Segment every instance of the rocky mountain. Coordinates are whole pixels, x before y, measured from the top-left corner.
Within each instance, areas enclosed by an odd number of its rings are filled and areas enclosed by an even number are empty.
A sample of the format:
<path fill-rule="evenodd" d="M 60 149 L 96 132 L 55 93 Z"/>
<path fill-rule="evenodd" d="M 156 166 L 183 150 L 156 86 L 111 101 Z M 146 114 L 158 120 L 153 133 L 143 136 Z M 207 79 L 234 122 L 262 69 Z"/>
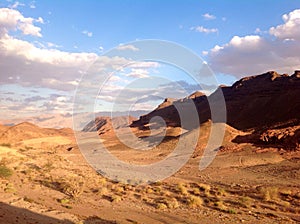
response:
<path fill-rule="evenodd" d="M 293 75 L 289 76 L 285 74 L 281 75 L 273 71 L 260 75 L 243 78 L 235 83 L 230 87 L 223 87 L 222 89 L 225 98 L 227 110 L 227 123 L 230 125 L 239 129 L 260 128 L 273 125 L 291 120 L 295 120 L 300 121 L 300 71 L 296 71 Z"/>
<path fill-rule="evenodd" d="M 263 74 L 244 78 L 236 82 L 231 86 L 220 86 L 212 95 L 206 96 L 200 92 L 195 93 L 188 97 L 178 100 L 173 100 L 167 99 L 153 111 L 148 114 L 141 116 L 138 120 L 133 122 L 132 126 L 142 128 L 150 122 L 151 118 L 158 116 L 162 117 L 168 126 L 180 127 L 180 118 L 176 108 L 183 108 L 187 111 L 191 109 L 190 100 L 194 102 L 198 112 L 200 123 L 203 123 L 212 118 L 208 101 L 212 103 L 218 91 L 222 90 L 225 99 L 227 115 L 227 124 L 237 129 L 242 130 L 257 128 L 262 128 L 290 121 L 300 123 L 300 71 L 296 71 L 292 76 L 285 74 L 282 75 L 272 71 Z M 195 124 L 190 127 L 195 128 L 200 124 Z"/>
<path fill-rule="evenodd" d="M 131 116 L 124 116 L 114 117 L 112 118 L 108 116 L 99 116 L 101 117 L 96 117 L 94 121 L 89 122 L 83 129 L 82 131 L 87 132 L 91 132 L 98 131 L 99 134 L 103 134 L 110 131 L 113 131 L 114 128 L 119 129 L 117 128 L 122 128 L 127 127 L 132 123 L 135 118 Z"/>

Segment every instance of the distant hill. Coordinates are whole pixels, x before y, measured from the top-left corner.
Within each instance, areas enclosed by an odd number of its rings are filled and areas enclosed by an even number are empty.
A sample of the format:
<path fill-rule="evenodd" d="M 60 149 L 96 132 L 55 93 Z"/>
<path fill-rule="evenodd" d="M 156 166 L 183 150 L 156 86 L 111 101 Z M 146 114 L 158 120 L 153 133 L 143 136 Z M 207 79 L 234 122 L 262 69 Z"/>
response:
<path fill-rule="evenodd" d="M 37 116 L 21 118 L 11 119 L 0 119 L 0 124 L 8 126 L 13 126 L 23 122 L 28 122 L 36 125 L 40 127 L 49 128 L 73 128 L 72 114 L 68 113 L 64 114 L 46 114 Z M 97 117 L 102 116 L 113 117 L 122 116 L 126 116 L 129 114 L 130 116 L 138 118 L 140 116 L 149 112 L 150 111 L 142 110 L 136 110 L 138 111 L 134 111 L 128 112 L 129 111 L 121 112 L 98 112 L 94 115 Z M 81 117 L 83 115 L 79 114 L 79 116 Z M 76 117 L 78 114 L 75 114 Z M 0 130 L 1 132 L 1 128 L 0 126 Z"/>
<path fill-rule="evenodd" d="M 11 119 L 0 119 L 0 123 L 7 126 L 13 126 L 23 122 L 28 122 L 36 125 L 40 127 L 51 128 L 71 128 L 72 126 L 72 114 L 66 113 L 68 114 L 45 114 L 36 116 L 19 118 Z"/>
<path fill-rule="evenodd" d="M 113 118 L 106 116 L 103 116 L 95 118 L 95 121 L 92 121 L 87 124 L 83 129 L 82 131 L 87 132 L 92 132 L 97 131 L 100 133 L 98 134 L 103 134 L 107 132 L 111 131 L 115 128 L 129 127 L 129 126 L 135 118 L 131 116 L 125 116 L 113 117 Z M 114 124 L 114 128 L 113 126 Z"/>
<path fill-rule="evenodd" d="M 14 143 L 30 139 L 46 137 L 57 136 L 57 135 L 68 136 L 72 135 L 73 133 L 72 129 L 68 128 L 59 129 L 43 128 L 37 126 L 28 122 L 24 122 L 10 127 L 0 128 L 0 143 Z"/>

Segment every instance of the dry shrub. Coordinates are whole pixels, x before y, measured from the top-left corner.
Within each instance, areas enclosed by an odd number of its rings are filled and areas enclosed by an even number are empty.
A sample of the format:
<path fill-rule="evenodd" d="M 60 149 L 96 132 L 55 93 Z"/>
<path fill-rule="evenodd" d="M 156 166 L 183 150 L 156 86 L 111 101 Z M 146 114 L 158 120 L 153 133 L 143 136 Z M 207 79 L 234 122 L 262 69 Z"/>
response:
<path fill-rule="evenodd" d="M 0 165 L 0 178 L 8 178 L 12 176 L 13 174 L 13 170 L 9 168 L 5 165 Z"/>
<path fill-rule="evenodd" d="M 227 207 L 224 205 L 222 201 L 218 201 L 213 204 L 218 208 L 216 209 L 218 209 L 222 211 L 227 211 Z"/>
<path fill-rule="evenodd" d="M 181 194 L 183 195 L 187 195 L 188 194 L 188 190 L 187 189 L 184 185 L 183 183 L 178 183 L 177 187 L 177 191 Z"/>
<path fill-rule="evenodd" d="M 194 208 L 201 207 L 203 204 L 203 200 L 201 197 L 197 196 L 194 196 L 192 195 L 188 197 L 187 202 L 189 207 Z"/>
<path fill-rule="evenodd" d="M 242 196 L 244 197 L 240 197 L 239 200 L 239 201 L 241 204 L 242 205 L 247 208 L 251 206 L 252 202 L 252 198 L 251 198 L 247 196 Z"/>
<path fill-rule="evenodd" d="M 199 183 L 201 184 L 198 184 L 200 190 L 203 191 L 208 197 L 210 195 L 210 191 L 211 189 L 210 185 Z"/>
<path fill-rule="evenodd" d="M 118 195 L 115 195 L 111 196 L 111 202 L 117 202 L 115 203 L 122 201 L 122 197 Z"/>
<path fill-rule="evenodd" d="M 80 196 L 83 192 L 85 185 L 85 183 L 83 179 L 79 177 L 71 177 L 65 180 L 60 180 L 56 182 L 58 182 L 60 186 L 60 190 L 65 194 L 71 197 L 76 198 Z"/>
<path fill-rule="evenodd" d="M 167 207 L 171 209 L 175 209 L 179 207 L 179 204 L 176 198 L 167 198 L 169 199 L 165 199 L 164 202 L 167 206 Z"/>
<path fill-rule="evenodd" d="M 166 204 L 160 202 L 158 203 L 157 203 L 155 207 L 158 209 L 164 210 L 168 208 Z"/>
<path fill-rule="evenodd" d="M 260 187 L 260 192 L 262 195 L 262 199 L 266 201 L 275 201 L 279 199 L 279 197 L 278 188 L 276 187 L 262 187 L 261 189 Z"/>

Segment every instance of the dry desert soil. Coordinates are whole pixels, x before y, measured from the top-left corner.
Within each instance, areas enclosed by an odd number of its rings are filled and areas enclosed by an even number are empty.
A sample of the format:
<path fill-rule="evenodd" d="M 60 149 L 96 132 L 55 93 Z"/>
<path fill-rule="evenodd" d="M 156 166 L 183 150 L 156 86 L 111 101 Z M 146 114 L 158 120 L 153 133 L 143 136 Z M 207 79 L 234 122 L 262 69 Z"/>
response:
<path fill-rule="evenodd" d="M 75 141 L 74 133 L 69 128 L 60 130 L 40 128 L 29 123 L 22 123 L 13 127 L 1 126 L 0 143 L 0 156 L 1 160 L 0 171 L 0 208 L 0 223 L 183 223 L 300 223 L 300 151 L 279 149 L 274 147 L 261 147 L 252 143 L 233 141 L 238 136 L 246 136 L 250 133 L 241 132 L 227 125 L 224 142 L 215 159 L 206 169 L 200 171 L 198 167 L 209 131 L 210 121 L 199 127 L 202 131 L 196 148 L 188 163 L 172 176 L 162 181 L 150 184 L 135 185 L 134 180 L 128 180 L 128 184 L 111 181 L 97 173 L 84 159 Z M 178 140 L 179 128 L 167 128 L 166 137 L 160 145 L 151 150 L 143 151 L 132 150 L 122 144 L 110 130 L 105 133 L 100 137 L 109 151 L 118 158 L 138 164 L 147 164 L 161 160 L 172 151 Z M 131 128 L 137 136 L 148 135 L 149 131 L 142 131 L 136 128 Z M 183 134 L 189 137 L 193 131 Z M 88 136 L 89 132 L 80 134 Z"/>

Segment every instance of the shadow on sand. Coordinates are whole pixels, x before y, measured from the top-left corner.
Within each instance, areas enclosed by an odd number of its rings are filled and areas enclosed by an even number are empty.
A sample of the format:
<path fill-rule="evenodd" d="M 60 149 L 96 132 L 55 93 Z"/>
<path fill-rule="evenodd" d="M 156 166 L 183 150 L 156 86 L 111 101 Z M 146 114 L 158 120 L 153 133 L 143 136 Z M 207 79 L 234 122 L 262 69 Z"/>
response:
<path fill-rule="evenodd" d="M 41 214 L 36 213 L 26 209 L 17 207 L 1 202 L 0 203 L 0 223 L 11 224 L 21 223 L 24 224 L 30 223 L 31 224 L 73 224 L 75 223 L 69 220 L 61 220 Z M 95 216 L 94 217 L 90 217 L 86 219 L 83 223 L 86 224 L 116 224 L 116 222 L 114 221 L 105 220 Z"/>

